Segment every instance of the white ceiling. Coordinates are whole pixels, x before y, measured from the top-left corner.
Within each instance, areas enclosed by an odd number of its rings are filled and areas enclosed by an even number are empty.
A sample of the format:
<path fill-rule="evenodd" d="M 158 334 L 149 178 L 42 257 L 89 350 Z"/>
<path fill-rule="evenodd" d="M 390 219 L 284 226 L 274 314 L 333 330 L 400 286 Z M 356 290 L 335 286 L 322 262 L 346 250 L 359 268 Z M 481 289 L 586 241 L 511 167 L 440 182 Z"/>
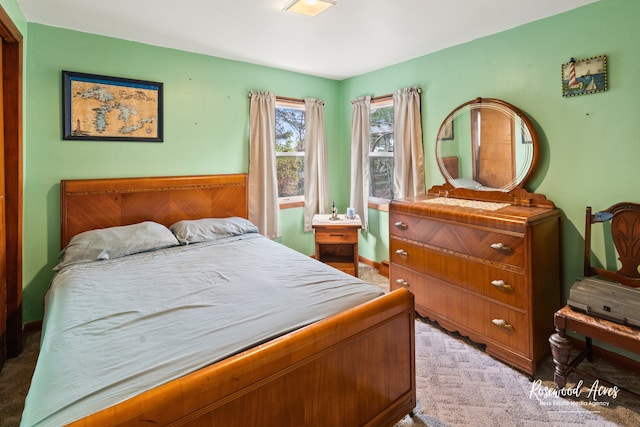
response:
<path fill-rule="evenodd" d="M 280 10 L 289 0 L 16 0 L 28 22 L 70 29 L 262 65 L 340 80 L 381 68 L 576 8 L 599 0 L 338 0 L 337 4 L 316 17 L 303 16 Z"/>

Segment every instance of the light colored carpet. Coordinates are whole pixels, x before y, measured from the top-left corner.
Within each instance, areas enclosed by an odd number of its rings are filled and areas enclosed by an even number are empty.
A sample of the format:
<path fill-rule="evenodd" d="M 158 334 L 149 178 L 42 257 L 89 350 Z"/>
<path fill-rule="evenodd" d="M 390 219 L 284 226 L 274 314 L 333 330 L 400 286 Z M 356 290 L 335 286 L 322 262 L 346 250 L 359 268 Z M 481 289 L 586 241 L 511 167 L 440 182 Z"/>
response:
<path fill-rule="evenodd" d="M 568 426 L 640 426 L 640 399 L 624 392 L 619 392 L 616 397 L 598 396 L 595 404 L 588 392 L 597 381 L 603 386 L 601 378 L 606 378 L 640 394 L 640 375 L 616 368 L 601 360 L 581 363 L 580 372 L 570 373 L 568 388 L 574 388 L 577 382 L 583 381 L 578 398 L 556 398 L 543 393 L 554 390 L 553 365 L 550 355 L 541 362 L 534 382 L 530 382 L 527 376 L 494 359 L 463 337 L 444 331 L 436 325 L 422 320 L 416 320 L 416 356 L 417 404 L 414 417 L 406 417 L 394 427 L 521 426 Z M 26 334 L 25 351 L 19 357 L 8 360 L 0 374 L 0 427 L 18 427 L 24 401 L 37 356 L 40 333 Z M 361 265 L 360 276 L 388 291 L 388 280 L 369 267 Z"/>
<path fill-rule="evenodd" d="M 640 375 L 617 368 L 601 360 L 585 361 L 579 366 L 579 372 L 571 372 L 566 389 L 573 389 L 582 381 L 577 397 L 565 398 L 554 396 L 555 384 L 553 380 L 553 360 L 550 354 L 540 362 L 534 381 L 529 381 L 529 377 L 486 354 L 481 347 L 456 333 L 451 333 L 425 319 L 417 319 L 416 324 L 416 379 L 418 404 L 413 418 L 407 416 L 394 427 L 494 426 L 640 426 L 640 397 L 621 391 L 617 392 L 613 385 L 604 382 L 605 378 L 640 395 Z M 375 269 L 361 264 L 359 277 L 378 285 L 385 291 L 389 290 L 388 278 L 379 275 Z M 601 394 L 594 399 L 592 388 Z M 606 391 L 616 396 L 605 396 Z"/>
<path fill-rule="evenodd" d="M 570 374 L 568 388 L 575 388 L 576 382 L 583 381 L 578 398 L 570 399 L 554 397 L 553 364 L 550 355 L 541 362 L 533 382 L 525 375 L 496 360 L 463 338 L 449 333 L 428 322 L 416 320 L 416 333 L 417 408 L 415 418 L 406 417 L 395 427 L 424 426 L 434 427 L 454 426 L 640 426 L 640 399 L 619 391 L 615 397 L 599 396 L 595 399 L 588 392 L 594 386 L 605 385 L 599 378 L 611 379 L 628 388 L 634 387 L 636 393 L 640 392 L 640 376 L 613 367 L 602 361 L 585 362 L 580 366 L 581 370 L 595 373 L 595 377 L 584 372 Z"/>
<path fill-rule="evenodd" d="M 22 354 L 15 358 L 7 359 L 5 365 L 0 373 L 0 427 L 14 427 L 19 425 L 25 399 L 36 362 L 39 349 L 40 332 L 38 331 L 25 334 L 25 348 Z"/>
<path fill-rule="evenodd" d="M 416 355 L 417 405 L 414 417 L 406 417 L 394 427 L 493 426 L 640 426 L 640 397 L 622 391 L 616 392 L 613 385 L 604 382 L 605 378 L 635 393 L 640 395 L 640 375 L 617 368 L 601 360 L 595 359 L 593 363 L 585 361 L 579 366 L 579 371 L 569 374 L 567 389 L 573 389 L 582 381 L 578 396 L 570 398 L 556 397 L 553 376 L 554 365 L 550 354 L 541 361 L 533 382 L 529 381 L 529 377 L 486 354 L 481 347 L 456 333 L 450 333 L 425 319 L 417 319 L 416 324 Z M 379 286 L 385 291 L 389 290 L 388 279 L 378 274 L 375 269 L 361 264 L 360 277 Z M 592 388 L 602 393 L 609 392 L 616 397 L 601 395 L 595 398 Z"/>

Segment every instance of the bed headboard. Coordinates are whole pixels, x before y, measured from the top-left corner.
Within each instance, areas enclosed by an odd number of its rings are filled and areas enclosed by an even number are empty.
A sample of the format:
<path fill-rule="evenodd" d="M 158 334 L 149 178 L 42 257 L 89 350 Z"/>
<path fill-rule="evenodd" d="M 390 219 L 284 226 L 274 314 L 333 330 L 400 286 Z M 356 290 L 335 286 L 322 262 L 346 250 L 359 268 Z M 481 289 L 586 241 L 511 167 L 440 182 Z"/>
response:
<path fill-rule="evenodd" d="M 451 178 L 455 179 L 459 178 L 459 158 L 456 156 L 450 156 L 448 157 L 444 157 L 440 160 L 442 160 L 442 164 L 449 174 Z"/>
<path fill-rule="evenodd" d="M 248 212 L 247 173 L 246 174 L 125 178 L 62 180 L 60 185 L 61 195 L 61 247 L 65 247 L 71 238 L 78 233 L 92 229 L 131 224 L 147 220 L 154 221 L 168 226 L 182 219 L 195 219 L 207 217 L 220 217 L 237 216 L 247 218 Z"/>

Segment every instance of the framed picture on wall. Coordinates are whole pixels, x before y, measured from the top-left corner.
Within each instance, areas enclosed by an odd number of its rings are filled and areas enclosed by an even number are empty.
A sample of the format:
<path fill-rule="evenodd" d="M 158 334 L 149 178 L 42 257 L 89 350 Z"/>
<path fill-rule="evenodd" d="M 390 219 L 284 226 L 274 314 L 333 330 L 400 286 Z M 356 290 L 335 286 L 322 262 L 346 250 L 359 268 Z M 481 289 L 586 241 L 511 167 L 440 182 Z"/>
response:
<path fill-rule="evenodd" d="M 66 71 L 62 71 L 63 89 L 63 139 L 68 140 L 136 141 L 163 142 L 163 83 Z"/>
<path fill-rule="evenodd" d="M 562 64 L 562 97 L 568 97 L 589 94 L 607 90 L 608 83 L 607 78 L 607 60 L 606 55 L 597 56 L 580 60 L 571 59 L 568 63 Z"/>
<path fill-rule="evenodd" d="M 449 120 L 444 126 L 441 138 L 439 139 L 446 140 L 452 140 L 454 139 L 454 135 L 453 120 Z"/>

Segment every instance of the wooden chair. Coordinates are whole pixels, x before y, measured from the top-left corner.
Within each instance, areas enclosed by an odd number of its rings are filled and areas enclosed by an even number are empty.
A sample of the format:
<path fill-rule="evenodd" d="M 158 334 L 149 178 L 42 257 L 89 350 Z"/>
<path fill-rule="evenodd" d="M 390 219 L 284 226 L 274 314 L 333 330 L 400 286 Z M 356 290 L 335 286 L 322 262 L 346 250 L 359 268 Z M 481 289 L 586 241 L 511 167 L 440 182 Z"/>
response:
<path fill-rule="evenodd" d="M 635 288 L 640 287 L 640 273 L 638 269 L 640 262 L 640 204 L 625 202 L 616 204 L 605 210 L 592 214 L 591 206 L 586 208 L 584 262 L 584 276 L 597 276 Z M 592 362 L 593 354 L 592 340 L 595 339 L 636 354 L 640 354 L 640 329 L 596 317 L 574 310 L 567 305 L 554 314 L 554 323 L 556 331 L 549 339 L 555 367 L 554 380 L 557 388 L 563 388 L 566 384 L 566 378 L 570 371 L 577 367 L 585 358 Z M 622 267 L 616 271 L 591 266 L 591 230 L 593 224 L 609 222 L 613 241 Z M 571 331 L 585 336 L 585 348 L 571 361 L 571 343 L 564 332 Z"/>
<path fill-rule="evenodd" d="M 587 207 L 586 212 L 584 267 L 584 276 L 590 276 L 599 275 L 606 279 L 624 284 L 635 288 L 640 287 L 640 273 L 638 269 L 640 262 L 640 204 L 626 202 L 613 205 L 609 209 L 592 214 L 591 207 Z M 606 222 L 611 220 L 611 229 L 612 239 L 618 254 L 622 267 L 616 272 L 591 266 L 591 230 L 592 224 Z"/>

